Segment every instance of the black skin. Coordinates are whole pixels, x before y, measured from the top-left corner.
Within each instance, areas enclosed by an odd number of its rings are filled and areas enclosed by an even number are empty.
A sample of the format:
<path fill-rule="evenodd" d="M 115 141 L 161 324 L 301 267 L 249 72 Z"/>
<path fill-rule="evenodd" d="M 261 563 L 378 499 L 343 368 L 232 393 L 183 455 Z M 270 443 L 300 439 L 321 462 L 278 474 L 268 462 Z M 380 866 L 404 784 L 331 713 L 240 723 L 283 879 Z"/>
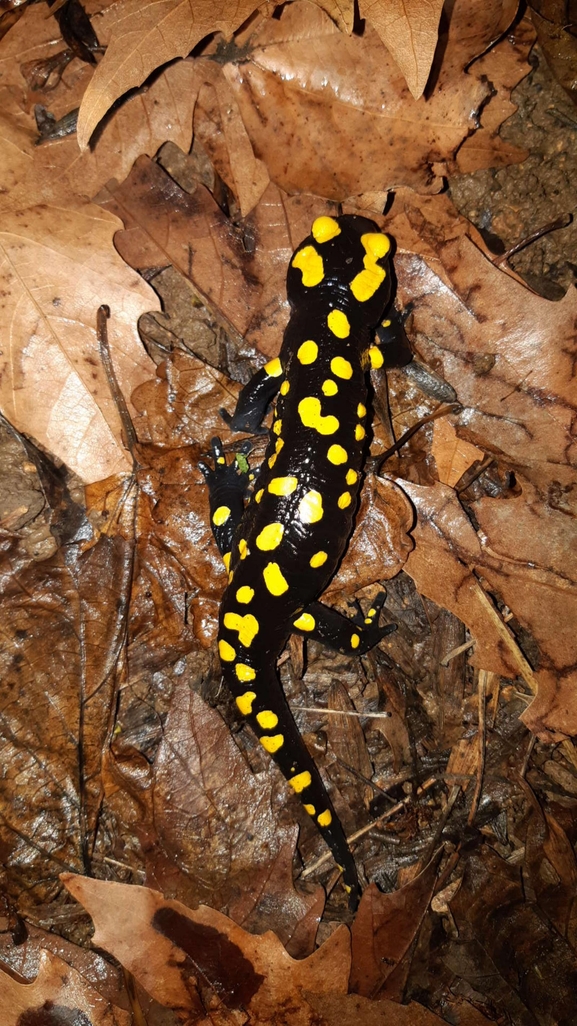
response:
<path fill-rule="evenodd" d="M 271 402 L 278 395 L 269 445 L 249 500 L 249 468 L 243 456 L 227 465 L 220 439 L 212 439 L 213 468 L 200 464 L 209 486 L 211 521 L 215 539 L 229 570 L 229 582 L 220 610 L 219 645 L 223 675 L 242 712 L 304 804 L 343 871 L 343 880 L 352 909 L 358 904 L 360 889 L 356 867 L 341 825 L 319 773 L 297 729 L 276 673 L 276 662 L 291 632 L 315 639 L 340 652 L 362 655 L 396 627 L 377 623 L 385 596 L 381 592 L 367 613 L 350 619 L 317 601 L 338 567 L 352 530 L 365 460 L 369 367 L 405 363 L 410 352 L 399 315 L 390 306 L 390 274 L 388 244 L 373 221 L 356 215 L 314 221 L 312 233 L 293 253 L 287 276 L 287 291 L 292 310 L 279 357 L 260 369 L 241 391 L 233 416 L 222 413 L 232 431 L 258 433 Z"/>

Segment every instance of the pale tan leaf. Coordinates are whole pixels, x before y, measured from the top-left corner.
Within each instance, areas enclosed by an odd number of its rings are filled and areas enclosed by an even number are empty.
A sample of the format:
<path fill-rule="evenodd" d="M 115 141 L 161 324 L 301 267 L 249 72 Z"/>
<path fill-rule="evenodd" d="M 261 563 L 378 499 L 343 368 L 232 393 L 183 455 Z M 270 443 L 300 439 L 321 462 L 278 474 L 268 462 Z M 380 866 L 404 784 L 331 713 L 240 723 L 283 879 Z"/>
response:
<path fill-rule="evenodd" d="M 414 98 L 419 99 L 423 92 L 427 83 L 437 43 L 439 21 L 444 0 L 392 0 L 360 0 L 359 7 L 361 16 L 370 21 L 402 72 Z"/>
<path fill-rule="evenodd" d="M 96 126 L 117 99 L 130 89 L 138 86 L 159 66 L 178 57 L 184 58 L 202 38 L 212 32 L 220 31 L 228 35 L 242 24 L 255 8 L 255 0 L 243 0 L 232 7 L 222 0 L 204 0 L 194 3 L 190 0 L 153 0 L 144 7 L 138 0 L 128 0 L 116 8 L 117 20 L 111 27 L 111 35 L 106 54 L 98 66 L 84 96 L 78 121 L 78 141 L 82 150 L 86 147 Z"/>
<path fill-rule="evenodd" d="M 475 461 L 483 460 L 484 454 L 480 449 L 459 438 L 454 428 L 446 418 L 441 418 L 434 422 L 433 431 L 432 453 L 436 463 L 439 479 L 442 483 L 454 486 L 460 479 L 464 473 Z"/>

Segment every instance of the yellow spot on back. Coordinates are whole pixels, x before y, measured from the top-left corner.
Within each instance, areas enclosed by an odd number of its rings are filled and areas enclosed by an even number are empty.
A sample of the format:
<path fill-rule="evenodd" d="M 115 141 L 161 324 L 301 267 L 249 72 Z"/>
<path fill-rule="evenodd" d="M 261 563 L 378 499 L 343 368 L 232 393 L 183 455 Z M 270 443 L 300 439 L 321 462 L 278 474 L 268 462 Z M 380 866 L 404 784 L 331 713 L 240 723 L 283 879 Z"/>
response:
<path fill-rule="evenodd" d="M 227 571 L 230 569 L 231 553 L 232 552 L 228 552 L 223 554 L 222 559 L 224 564 Z"/>
<path fill-rule="evenodd" d="M 361 418 L 365 416 L 367 412 L 366 407 L 361 403 L 359 403 L 357 407 L 357 414 L 359 418 Z"/>
<path fill-rule="evenodd" d="M 317 568 L 323 565 L 326 561 L 328 557 L 327 553 L 321 550 L 313 555 L 310 560 L 310 566 L 313 568 Z"/>
<path fill-rule="evenodd" d="M 305 810 L 309 815 L 314 816 L 316 811 L 314 805 L 310 804 L 304 804 L 304 806 L 303 806 Z"/>
<path fill-rule="evenodd" d="M 358 423 L 355 428 L 355 438 L 358 442 L 364 439 L 366 433 L 364 427 Z"/>
<path fill-rule="evenodd" d="M 292 777 L 288 781 L 295 793 L 300 793 L 305 789 L 311 785 L 312 781 L 311 775 L 309 771 L 304 771 Z"/>
<path fill-rule="evenodd" d="M 285 396 L 289 392 L 290 388 L 290 383 L 286 379 L 282 384 L 280 388 L 280 391 L 281 395 Z"/>
<path fill-rule="evenodd" d="M 220 658 L 226 662 L 232 662 L 236 658 L 236 654 L 235 650 L 229 643 L 224 640 L 220 640 L 218 645 Z"/>
<path fill-rule="evenodd" d="M 276 435 L 280 435 L 282 431 L 282 421 L 280 418 L 276 420 L 275 421 L 273 425 L 273 431 Z"/>
<path fill-rule="evenodd" d="M 273 754 L 283 746 L 284 742 L 284 736 L 281 734 L 270 736 L 264 736 L 258 739 L 262 745 L 269 753 Z"/>
<path fill-rule="evenodd" d="M 212 518 L 213 522 L 216 526 L 222 526 L 228 519 L 231 513 L 231 509 L 227 506 L 223 505 L 217 508 L 214 513 Z"/>
<path fill-rule="evenodd" d="M 292 266 L 302 271 L 302 284 L 307 287 L 313 287 L 319 284 L 323 280 L 324 274 L 323 260 L 321 255 L 314 246 L 310 245 L 304 247 L 296 253 L 292 261 Z"/>
<path fill-rule="evenodd" d="M 248 682 L 254 680 L 256 676 L 255 670 L 251 667 L 242 663 L 237 663 L 235 666 L 235 672 L 238 679 L 242 682 Z M 250 695 L 255 693 L 249 692 Z"/>
<path fill-rule="evenodd" d="M 318 398 L 309 396 L 303 399 L 299 402 L 298 409 L 299 415 L 304 426 L 315 430 L 322 435 L 327 435 L 335 433 L 339 427 L 339 421 L 335 416 L 331 415 L 323 416 L 321 410 L 321 404 Z"/>
<path fill-rule="evenodd" d="M 327 319 L 327 323 L 330 331 L 337 337 L 342 339 L 347 338 L 350 334 L 350 325 L 347 316 L 342 311 L 334 310 L 329 313 Z"/>
<path fill-rule="evenodd" d="M 318 354 L 318 346 L 313 340 L 307 340 L 301 344 L 297 352 L 297 357 L 300 363 L 304 365 L 312 364 L 316 361 Z"/>
<path fill-rule="evenodd" d="M 263 494 L 264 494 L 264 489 L 262 488 L 256 492 L 255 497 L 255 501 L 257 504 L 261 502 Z"/>
<path fill-rule="evenodd" d="M 245 539 L 240 539 L 238 543 L 238 547 L 239 555 L 241 559 L 245 559 L 248 553 L 248 547 L 247 543 Z"/>
<path fill-rule="evenodd" d="M 240 615 L 232 612 L 227 612 L 223 618 L 224 627 L 230 630 L 238 632 L 240 644 L 244 647 L 249 647 L 259 630 L 259 624 L 256 618 L 251 614 Z"/>
<path fill-rule="evenodd" d="M 278 438 L 275 446 L 275 450 L 277 454 L 280 453 L 280 452 L 284 445 L 284 442 L 282 438 Z"/>
<path fill-rule="evenodd" d="M 253 703 L 257 697 L 257 692 L 244 692 L 244 695 L 239 695 L 235 702 L 243 716 L 249 716 L 253 711 Z"/>
<path fill-rule="evenodd" d="M 352 635 L 351 640 L 351 647 L 354 649 L 358 648 L 360 643 L 360 639 L 359 635 L 355 633 L 355 634 Z"/>
<path fill-rule="evenodd" d="M 338 386 L 336 382 L 331 379 L 326 379 L 323 383 L 321 387 L 323 393 L 327 396 L 335 396 L 338 392 Z"/>
<path fill-rule="evenodd" d="M 268 464 L 269 468 L 272 468 L 276 462 L 277 456 L 278 455 L 274 454 L 268 459 Z"/>
<path fill-rule="evenodd" d="M 286 476 L 284 477 L 276 477 L 271 479 L 268 485 L 268 491 L 273 494 L 279 496 L 287 496 L 293 493 L 297 487 L 298 483 L 298 479 L 293 476 Z"/>
<path fill-rule="evenodd" d="M 280 359 L 278 357 L 271 360 L 264 365 L 264 369 L 268 376 L 275 377 L 282 375 L 283 371 Z"/>
<path fill-rule="evenodd" d="M 252 712 L 252 705 L 257 696 L 254 691 L 248 691 L 236 698 L 236 704 L 242 714 L 246 716 Z"/>
<path fill-rule="evenodd" d="M 367 353 L 367 354 L 371 368 L 374 369 L 379 369 L 383 366 L 384 358 L 380 348 L 376 346 L 371 346 Z"/>
<path fill-rule="evenodd" d="M 323 511 L 322 496 L 318 491 L 310 490 L 304 496 L 299 503 L 298 512 L 299 519 L 304 523 L 315 523 L 321 520 L 323 515 Z"/>
<path fill-rule="evenodd" d="M 331 361 L 331 371 L 337 377 L 348 380 L 352 377 L 353 371 L 351 363 L 347 360 L 340 356 L 336 356 Z"/>
<path fill-rule="evenodd" d="M 357 301 L 364 302 L 371 298 L 379 288 L 386 276 L 386 271 L 376 262 L 387 254 L 390 248 L 390 242 L 387 236 L 381 233 L 367 233 L 361 236 L 361 241 L 365 249 L 364 270 L 357 274 L 350 284 L 350 288 Z"/>
<path fill-rule="evenodd" d="M 265 526 L 256 538 L 256 545 L 262 551 L 269 551 L 275 549 L 281 542 L 284 531 L 284 527 L 280 522 L 275 522 Z"/>
<path fill-rule="evenodd" d="M 278 723 L 278 716 L 270 710 L 266 710 L 258 713 L 256 717 L 258 724 L 264 729 L 274 729 Z"/>
<path fill-rule="evenodd" d="M 307 631 L 311 631 L 315 629 L 316 623 L 315 618 L 311 614 L 304 612 L 293 622 L 293 626 L 301 630 Z"/>
<path fill-rule="evenodd" d="M 251 602 L 255 594 L 254 589 L 249 586 L 245 585 L 237 590 L 236 594 L 236 598 L 239 603 L 243 604 L 247 604 Z"/>
<path fill-rule="evenodd" d="M 321 244 L 337 236 L 341 233 L 341 229 L 337 221 L 328 216 L 320 216 L 313 222 L 311 232 L 315 240 Z"/>
<path fill-rule="evenodd" d="M 343 447 L 337 444 L 332 444 L 328 450 L 327 455 L 329 461 L 335 465 L 346 463 L 348 459 L 348 453 Z"/>
<path fill-rule="evenodd" d="M 263 577 L 267 588 L 270 593 L 275 596 L 279 596 L 283 594 L 287 591 L 289 586 L 280 569 L 278 563 L 271 562 L 267 564 L 263 570 Z"/>
<path fill-rule="evenodd" d="M 349 492 L 345 492 L 340 495 L 338 499 L 337 504 L 340 509 L 345 509 L 350 505 L 352 500 Z"/>
<path fill-rule="evenodd" d="M 327 827 L 331 824 L 332 820 L 332 816 L 331 811 L 327 809 L 317 817 L 317 821 L 320 827 Z"/>
<path fill-rule="evenodd" d="M 350 468 L 347 472 L 345 481 L 349 485 L 353 485 L 357 482 L 358 478 L 358 473 Z"/>

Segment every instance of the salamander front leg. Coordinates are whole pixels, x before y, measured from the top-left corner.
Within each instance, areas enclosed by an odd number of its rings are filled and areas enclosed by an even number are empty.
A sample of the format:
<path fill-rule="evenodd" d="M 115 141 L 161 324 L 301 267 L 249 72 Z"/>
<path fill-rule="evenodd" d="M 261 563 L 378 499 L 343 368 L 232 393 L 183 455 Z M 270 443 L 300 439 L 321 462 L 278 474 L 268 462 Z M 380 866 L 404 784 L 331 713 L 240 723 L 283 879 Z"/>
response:
<path fill-rule="evenodd" d="M 236 457 L 233 463 L 227 464 L 222 443 L 218 437 L 214 437 L 211 442 L 214 465 L 213 469 L 201 461 L 198 465 L 203 474 L 209 488 L 210 514 L 212 531 L 217 545 L 225 563 L 230 556 L 233 535 L 243 516 L 245 500 L 249 483 L 249 473 L 248 462 Z M 250 451 L 250 443 L 243 443 L 238 447 L 241 454 Z"/>
<path fill-rule="evenodd" d="M 219 411 L 223 419 L 232 431 L 265 434 L 267 429 L 261 427 L 261 423 L 265 416 L 270 403 L 278 391 L 283 378 L 283 367 L 278 357 L 270 361 L 253 376 L 240 392 L 235 410 L 231 416 L 223 407 Z"/>
<path fill-rule="evenodd" d="M 379 592 L 366 616 L 360 612 L 354 617 L 350 619 L 337 611 L 319 602 L 312 603 L 293 621 L 292 628 L 293 632 L 318 641 L 330 648 L 340 652 L 360 655 L 365 653 L 377 644 L 384 637 L 396 630 L 396 624 L 391 624 L 380 628 L 378 624 L 379 615 L 386 598 L 385 592 Z"/>

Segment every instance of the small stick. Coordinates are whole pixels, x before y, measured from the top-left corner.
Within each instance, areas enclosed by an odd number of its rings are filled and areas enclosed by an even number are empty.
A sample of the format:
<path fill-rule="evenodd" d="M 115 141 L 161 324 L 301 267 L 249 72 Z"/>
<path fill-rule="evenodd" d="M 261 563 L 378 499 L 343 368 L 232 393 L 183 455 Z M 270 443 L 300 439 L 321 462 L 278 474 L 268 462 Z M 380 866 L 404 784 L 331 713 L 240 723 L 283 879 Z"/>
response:
<path fill-rule="evenodd" d="M 444 405 L 440 407 L 433 413 L 421 419 L 405 432 L 396 443 L 386 450 L 385 453 L 371 461 L 377 474 L 380 473 L 383 464 L 407 442 L 420 428 L 433 421 L 443 416 L 459 411 L 462 406 L 458 403 Z"/>
<path fill-rule="evenodd" d="M 329 714 L 354 717 L 355 718 L 390 718 L 392 713 L 386 712 L 362 712 L 341 710 L 324 707 L 317 707 L 295 706 L 292 712 L 308 712 L 320 714 Z"/>
<path fill-rule="evenodd" d="M 471 825 L 475 819 L 480 799 L 482 788 L 485 764 L 486 744 L 486 689 L 488 674 L 487 670 L 480 670 L 478 681 L 478 763 L 476 784 L 468 817 L 468 824 Z"/>
<path fill-rule="evenodd" d="M 449 651 L 440 661 L 440 665 L 446 668 L 452 660 L 464 652 L 471 648 L 474 648 L 476 643 L 474 639 L 470 639 L 459 646 Z"/>
<path fill-rule="evenodd" d="M 548 223 L 509 249 L 493 261 L 497 267 L 508 260 L 513 255 L 552 231 L 567 227 L 573 222 L 573 217 L 571 213 L 565 213 L 555 220 Z"/>
<path fill-rule="evenodd" d="M 97 314 L 97 337 L 99 344 L 101 358 L 111 393 L 120 417 L 123 431 L 125 436 L 124 441 L 127 449 L 134 458 L 134 452 L 138 444 L 136 432 L 123 395 L 120 389 L 113 365 L 110 352 L 107 329 L 107 321 L 110 316 L 110 308 L 104 304 L 99 307 Z"/>

